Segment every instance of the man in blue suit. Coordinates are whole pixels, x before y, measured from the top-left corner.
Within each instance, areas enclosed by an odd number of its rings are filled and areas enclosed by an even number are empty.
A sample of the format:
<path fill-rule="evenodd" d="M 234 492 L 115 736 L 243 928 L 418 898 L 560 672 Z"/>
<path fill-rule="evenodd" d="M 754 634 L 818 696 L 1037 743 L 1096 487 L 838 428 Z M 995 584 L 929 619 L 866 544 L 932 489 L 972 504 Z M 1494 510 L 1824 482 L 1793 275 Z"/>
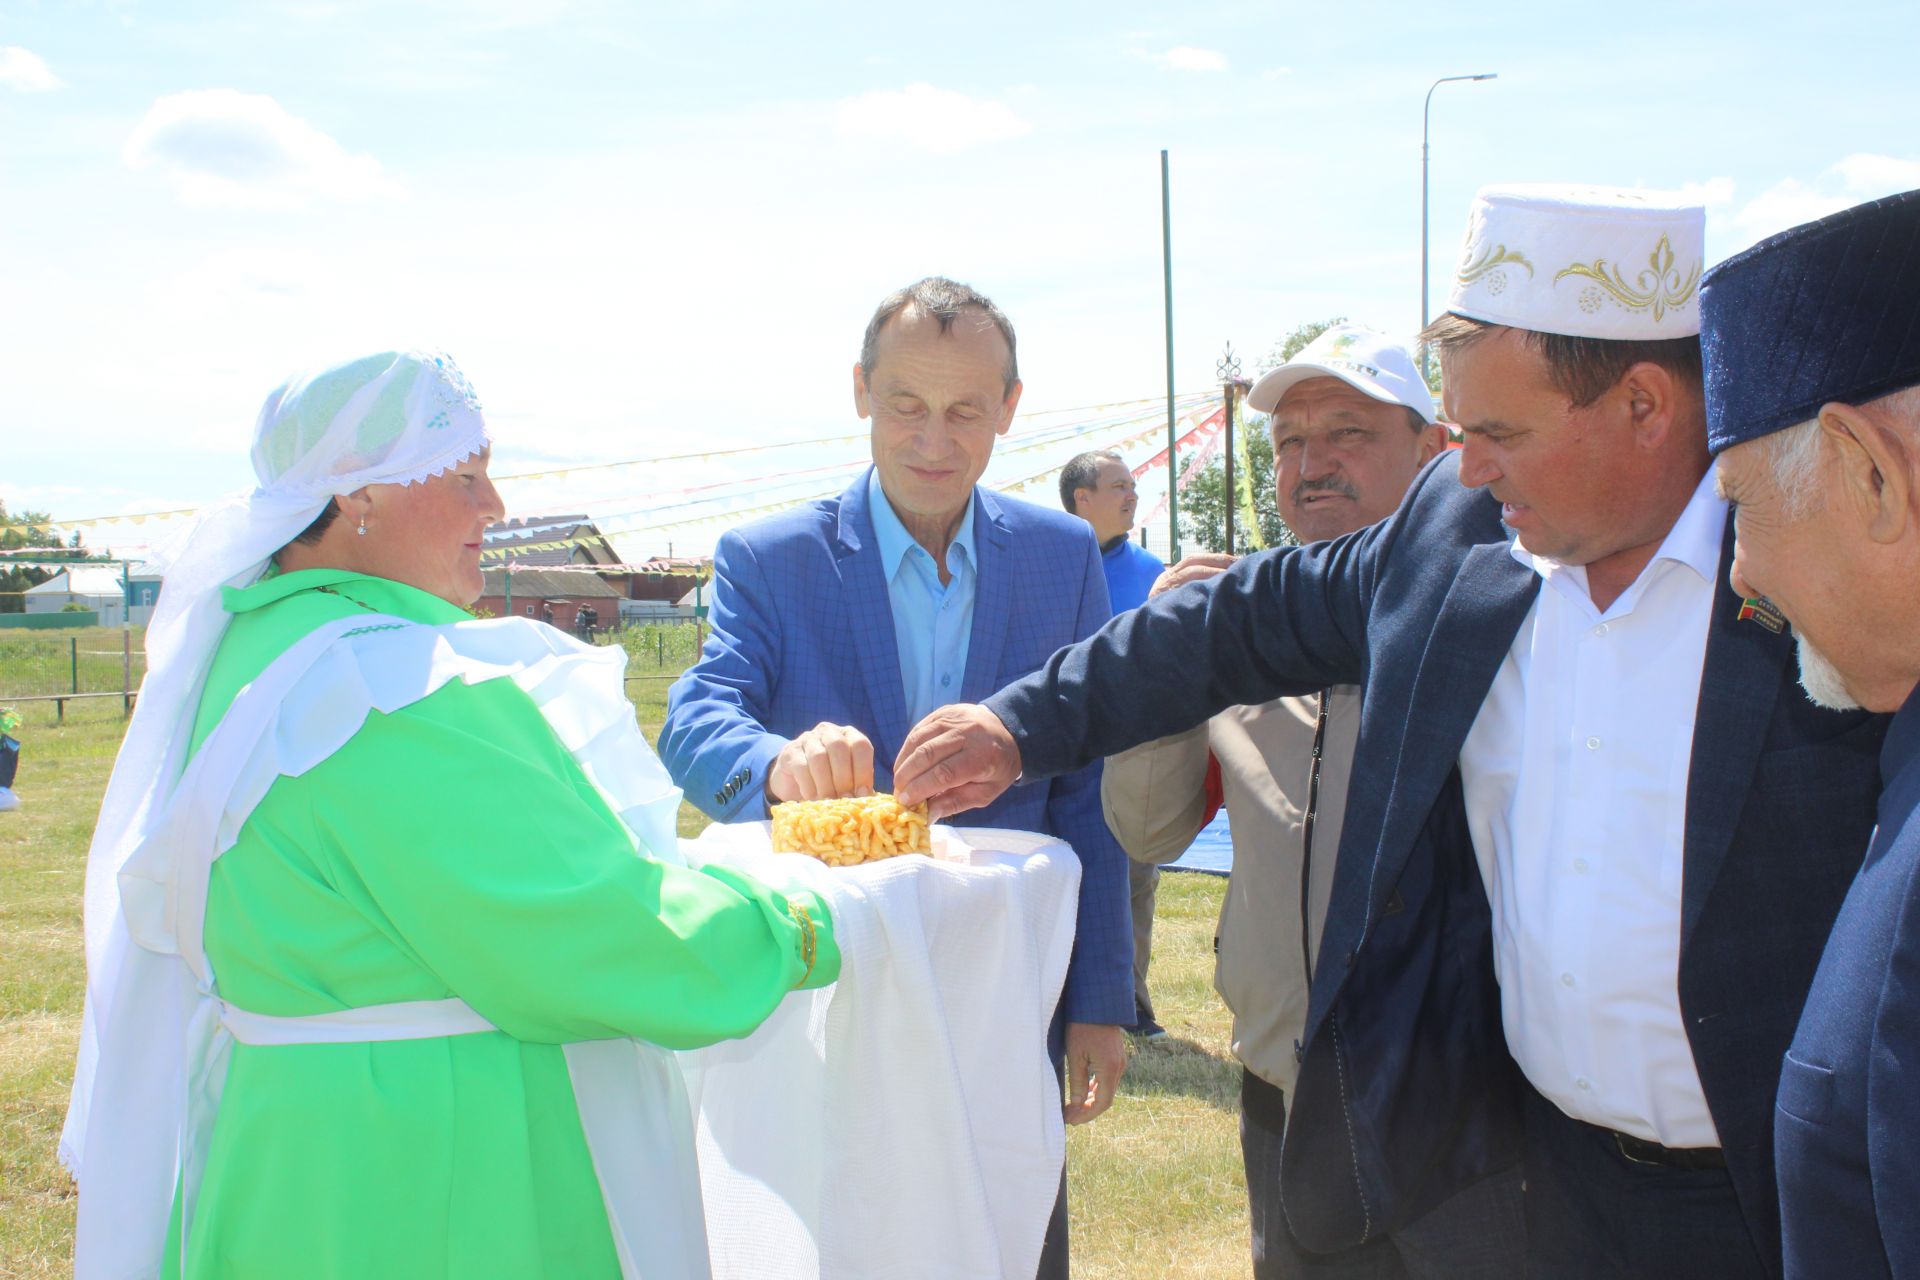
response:
<path fill-rule="evenodd" d="M 1802 685 L 1822 705 L 1897 711 L 1883 748 L 1877 830 L 1828 941 L 1780 1078 L 1774 1128 L 1788 1277 L 1920 1277 L 1920 802 L 1920 402 L 1920 191 L 1910 191 L 1791 229 L 1727 261 L 1706 277 L 1703 301 L 1709 428 L 1721 490 L 1738 508 L 1733 586 L 1745 596 L 1764 595 L 1794 625 Z"/>
<path fill-rule="evenodd" d="M 942 704 L 979 698 L 1037 668 L 1057 649 L 1091 634 L 1111 617 L 1098 546 L 1084 521 L 979 489 L 994 443 L 1010 426 L 1021 392 L 1012 326 L 993 302 L 962 284 L 931 277 L 885 298 L 869 323 L 853 379 L 855 410 L 871 422 L 874 465 L 842 495 L 730 531 L 716 546 L 711 636 L 698 663 L 674 686 L 659 744 L 661 757 L 690 800 L 720 822 L 763 818 L 771 802 L 866 794 L 891 786 L 890 767 L 911 725 Z M 1068 1123 L 1091 1121 L 1108 1107 L 1127 1060 L 1123 1027 L 1134 1019 L 1126 858 L 1106 829 L 1100 805 L 1098 763 L 1094 762 L 1022 787 L 967 818 L 970 824 L 1048 833 L 1071 844 L 1083 864 L 1076 935 L 1051 1054 L 1066 1070 Z M 1042 1277 L 1067 1275 L 1064 1180 L 1039 1271 Z"/>
<path fill-rule="evenodd" d="M 1225 707 L 1347 682 L 1365 686 L 1354 773 L 1282 1156 L 1282 1200 L 1296 1241 L 1327 1254 L 1388 1235 L 1432 1206 L 1524 1156 L 1529 1273 L 1542 1276 L 1763 1277 L 1781 1269 L 1770 1116 L 1781 1059 L 1873 813 L 1882 718 L 1815 708 L 1793 682 L 1787 638 L 1763 626 L 1727 588 L 1733 529 L 1709 479 L 1697 335 L 1703 211 L 1641 193 L 1507 187 L 1480 193 L 1447 316 L 1424 336 L 1440 350 L 1448 414 L 1465 432 L 1464 449 L 1431 463 L 1388 521 L 1332 542 L 1247 558 L 1218 578 L 1158 597 L 977 708 L 947 708 L 914 731 L 895 770 L 900 794 L 945 808 L 983 801 L 1021 771 L 1028 780 L 1188 727 Z"/>

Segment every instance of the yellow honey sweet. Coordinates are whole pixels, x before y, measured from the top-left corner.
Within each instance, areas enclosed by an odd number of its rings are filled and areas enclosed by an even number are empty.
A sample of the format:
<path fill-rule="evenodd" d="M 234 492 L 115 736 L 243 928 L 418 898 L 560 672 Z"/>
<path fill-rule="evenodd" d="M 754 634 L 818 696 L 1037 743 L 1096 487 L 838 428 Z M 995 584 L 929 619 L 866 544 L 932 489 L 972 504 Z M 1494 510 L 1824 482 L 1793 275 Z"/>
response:
<path fill-rule="evenodd" d="M 772 808 L 772 851 L 805 853 L 833 866 L 850 866 L 903 854 L 932 852 L 926 805 L 902 808 L 891 793 L 861 797 L 776 803 Z"/>

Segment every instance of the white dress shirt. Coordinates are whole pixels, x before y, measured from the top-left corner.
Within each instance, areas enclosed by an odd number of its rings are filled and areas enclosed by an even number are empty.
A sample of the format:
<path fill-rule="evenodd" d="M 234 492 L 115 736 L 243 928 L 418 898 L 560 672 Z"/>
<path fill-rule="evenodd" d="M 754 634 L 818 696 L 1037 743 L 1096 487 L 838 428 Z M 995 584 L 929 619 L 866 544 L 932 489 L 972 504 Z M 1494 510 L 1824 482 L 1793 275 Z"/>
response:
<path fill-rule="evenodd" d="M 1584 568 L 1535 557 L 1514 542 L 1512 553 L 1544 581 L 1463 744 L 1460 758 L 1469 826 L 1492 908 L 1496 967 L 1508 1047 L 1532 1084 L 1571 1117 L 1676 1147 L 1719 1146 L 1683 1024 L 1677 993 L 1686 799 L 1695 718 L 1726 517 L 1708 472 L 1647 568 L 1605 612 L 1594 607 Z"/>

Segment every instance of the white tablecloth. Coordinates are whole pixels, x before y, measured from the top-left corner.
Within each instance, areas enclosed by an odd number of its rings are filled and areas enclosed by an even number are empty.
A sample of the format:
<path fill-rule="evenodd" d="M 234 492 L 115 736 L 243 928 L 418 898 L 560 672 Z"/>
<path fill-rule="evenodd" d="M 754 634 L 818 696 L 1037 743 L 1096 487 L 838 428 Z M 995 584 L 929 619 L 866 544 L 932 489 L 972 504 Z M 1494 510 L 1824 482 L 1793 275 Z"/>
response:
<path fill-rule="evenodd" d="M 829 898 L 843 958 L 842 977 L 826 990 L 793 993 L 752 1037 L 681 1055 L 694 1109 L 706 1216 L 715 1280 L 958 1280 L 1032 1276 L 1065 1157 L 1059 1088 L 1045 1049 L 1046 1032 L 1063 984 L 1073 937 L 1080 867 L 1068 845 L 1024 832 L 970 828 L 958 834 L 960 862 L 913 856 L 835 870 L 804 856 L 767 853 L 767 823 L 712 828 L 682 847 L 691 863 L 723 862 L 783 885 L 799 879 Z"/>

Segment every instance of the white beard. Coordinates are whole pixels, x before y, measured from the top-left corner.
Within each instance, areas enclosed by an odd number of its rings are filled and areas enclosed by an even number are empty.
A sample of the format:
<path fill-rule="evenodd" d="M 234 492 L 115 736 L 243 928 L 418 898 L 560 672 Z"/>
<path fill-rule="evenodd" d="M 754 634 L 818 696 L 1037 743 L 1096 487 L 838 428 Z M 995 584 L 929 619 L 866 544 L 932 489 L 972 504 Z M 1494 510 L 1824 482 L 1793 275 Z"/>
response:
<path fill-rule="evenodd" d="M 1800 684 L 1814 705 L 1829 709 L 1842 711 L 1860 709 L 1861 704 L 1849 694 L 1839 670 L 1800 634 L 1795 632 Z"/>

